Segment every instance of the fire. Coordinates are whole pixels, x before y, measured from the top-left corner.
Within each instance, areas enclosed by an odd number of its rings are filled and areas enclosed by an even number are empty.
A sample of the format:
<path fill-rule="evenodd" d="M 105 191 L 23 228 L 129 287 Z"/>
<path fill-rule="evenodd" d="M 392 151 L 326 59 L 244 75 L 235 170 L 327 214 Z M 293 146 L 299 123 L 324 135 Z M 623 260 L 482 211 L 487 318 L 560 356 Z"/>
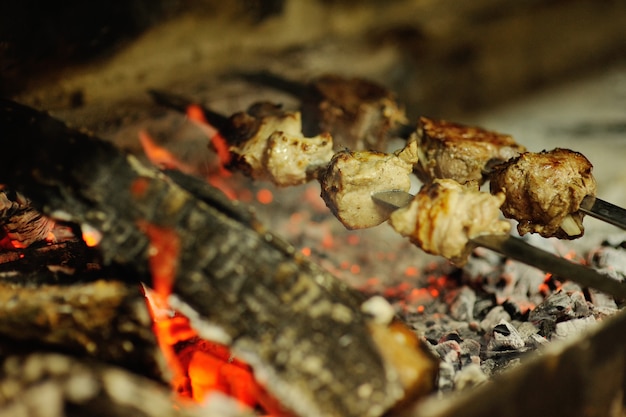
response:
<path fill-rule="evenodd" d="M 260 409 L 276 417 L 289 416 L 255 379 L 251 367 L 234 357 L 227 346 L 202 339 L 193 328 L 188 318 L 172 309 L 168 303 L 178 266 L 178 258 L 180 251 L 180 240 L 175 230 L 156 226 L 145 222 L 140 222 L 139 226 L 149 238 L 151 243 L 149 263 L 153 281 L 153 289 L 143 287 L 144 293 L 153 322 L 153 328 L 159 344 L 172 373 L 171 386 L 181 397 L 191 399 L 198 403 L 206 401 L 210 394 L 218 392 L 228 395 L 235 399 L 243 406 L 253 409 Z"/>
<path fill-rule="evenodd" d="M 168 169 L 176 169 L 186 173 L 192 173 L 194 169 L 181 161 L 168 150 L 156 144 L 154 140 L 147 132 L 143 130 L 139 132 L 139 139 L 146 156 L 155 166 Z"/>
<path fill-rule="evenodd" d="M 220 166 L 222 175 L 226 176 L 230 176 L 231 172 L 224 168 L 231 162 L 231 155 L 229 150 L 229 146 L 225 138 L 221 135 L 219 131 L 211 126 L 206 119 L 201 108 L 196 105 L 190 105 L 187 109 L 187 117 L 201 129 L 210 140 L 213 148 L 217 154 L 221 164 Z"/>

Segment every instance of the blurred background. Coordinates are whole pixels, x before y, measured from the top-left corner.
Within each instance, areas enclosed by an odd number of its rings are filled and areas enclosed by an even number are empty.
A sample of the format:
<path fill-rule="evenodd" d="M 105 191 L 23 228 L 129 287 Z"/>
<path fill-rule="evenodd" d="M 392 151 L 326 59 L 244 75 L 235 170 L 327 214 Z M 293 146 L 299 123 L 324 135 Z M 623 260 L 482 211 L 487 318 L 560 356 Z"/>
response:
<path fill-rule="evenodd" d="M 293 81 L 304 82 L 323 73 L 369 78 L 395 92 L 412 122 L 422 115 L 475 124 L 513 135 L 531 151 L 565 146 L 584 153 L 595 166 L 600 196 L 626 206 L 626 110 L 626 2 L 619 0 L 477 0 L 460 2 L 455 0 L 185 0 L 136 0 L 43 2 L 28 0 L 0 3 L 0 95 L 49 112 L 69 122 L 129 147 L 137 146 L 136 127 L 163 124 L 163 109 L 154 104 L 146 92 L 153 87 L 183 95 L 229 115 L 263 98 L 296 107 L 298 99 L 237 80 L 236 73 L 266 70 Z"/>

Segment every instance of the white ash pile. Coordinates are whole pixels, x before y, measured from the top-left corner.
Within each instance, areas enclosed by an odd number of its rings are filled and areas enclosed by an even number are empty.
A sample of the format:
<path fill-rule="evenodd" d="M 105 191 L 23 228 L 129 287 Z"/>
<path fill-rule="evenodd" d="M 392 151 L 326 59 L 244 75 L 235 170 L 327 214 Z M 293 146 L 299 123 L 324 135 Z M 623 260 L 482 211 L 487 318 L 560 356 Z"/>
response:
<path fill-rule="evenodd" d="M 486 250 L 477 249 L 464 267 L 453 272 L 447 277 L 439 277 L 436 282 L 430 279 L 430 285 L 439 285 L 438 291 L 428 290 L 428 294 L 438 296 L 425 303 L 422 296 L 419 306 L 406 301 L 415 288 L 408 289 L 402 294 L 395 292 L 389 299 L 402 317 L 425 338 L 441 360 L 438 387 L 440 393 L 463 389 L 483 383 L 502 371 L 519 365 L 530 353 L 540 354 L 542 347 L 552 342 L 572 337 L 607 317 L 614 315 L 624 306 L 624 300 L 616 300 L 592 289 L 584 289 L 572 282 L 562 282 L 556 277 L 515 261 L 511 261 Z M 622 281 L 626 278 L 626 243 L 622 237 L 605 241 L 602 245 L 583 254 L 590 266 L 607 273 L 614 279 Z M 542 240 L 545 247 L 556 251 L 553 240 Z"/>

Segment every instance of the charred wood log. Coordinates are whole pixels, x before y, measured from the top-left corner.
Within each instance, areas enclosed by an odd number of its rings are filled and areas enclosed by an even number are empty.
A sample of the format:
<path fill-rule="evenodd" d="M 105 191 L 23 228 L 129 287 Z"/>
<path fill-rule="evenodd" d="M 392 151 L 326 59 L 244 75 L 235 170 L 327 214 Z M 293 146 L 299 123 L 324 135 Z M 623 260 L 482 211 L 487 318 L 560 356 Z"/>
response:
<path fill-rule="evenodd" d="M 102 278 L 103 275 L 113 271 L 103 271 L 98 252 L 94 249 L 87 247 L 82 240 L 71 239 L 60 243 L 41 245 L 37 244 L 24 248 L 13 249 L 0 252 L 0 282 L 5 283 L 29 284 L 33 285 L 40 284 L 66 284 L 91 281 Z"/>
<path fill-rule="evenodd" d="M 8 356 L 0 364 L 0 415 L 19 417 L 71 417 L 94 416 L 121 417 L 195 417 L 206 416 L 251 417 L 253 413 L 242 411 L 242 407 L 223 401 L 214 401 L 203 407 L 189 407 L 182 403 L 176 404 L 170 387 L 137 375 L 125 369 L 108 364 L 81 359 L 56 353 L 34 353 Z"/>
<path fill-rule="evenodd" d="M 408 393 L 419 395 L 432 389 L 437 367 L 427 352 L 415 346 L 402 350 L 416 372 L 399 372 L 395 356 L 389 349 L 412 338 L 394 336 L 394 331 L 380 324 L 361 309 L 362 295 L 296 253 L 294 249 L 251 218 L 239 216 L 240 210 L 197 198 L 161 172 L 141 164 L 135 157 L 122 153 L 111 144 L 72 129 L 47 115 L 9 101 L 0 102 L 0 129 L 3 141 L 15 150 L 0 155 L 0 182 L 24 194 L 47 215 L 94 228 L 102 233 L 99 249 L 105 264 L 123 265 L 137 278 L 154 287 L 163 284 L 153 278 L 173 270 L 172 305 L 189 317 L 202 337 L 230 345 L 233 352 L 252 366 L 257 377 L 285 406 L 301 416 L 379 416 L 392 407 Z M 170 264 L 159 267 L 155 254 L 166 247 L 177 253 Z M 155 244 L 159 238 L 168 241 Z"/>
<path fill-rule="evenodd" d="M 166 368 L 154 334 L 151 329 L 151 320 L 143 295 L 137 287 L 114 281 L 97 281 L 92 283 L 69 285 L 48 285 L 28 286 L 0 283 L 0 356 L 45 350 L 61 352 L 79 357 L 88 357 L 120 366 L 164 383 L 170 375 Z"/>

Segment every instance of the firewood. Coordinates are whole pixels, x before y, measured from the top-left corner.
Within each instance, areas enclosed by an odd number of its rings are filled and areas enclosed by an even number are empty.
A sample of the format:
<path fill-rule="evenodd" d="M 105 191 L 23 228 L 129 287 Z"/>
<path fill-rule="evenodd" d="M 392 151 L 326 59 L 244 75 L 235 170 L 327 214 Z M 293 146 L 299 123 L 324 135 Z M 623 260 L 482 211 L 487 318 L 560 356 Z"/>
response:
<path fill-rule="evenodd" d="M 7 149 L 14 149 L 0 156 L 0 182 L 24 194 L 47 215 L 94 228 L 103 234 L 98 246 L 104 263 L 122 265 L 133 279 L 140 279 L 149 286 L 157 284 L 150 272 L 150 255 L 156 251 L 149 238 L 165 234 L 180 244 L 175 258 L 171 303 L 191 319 L 201 336 L 230 346 L 233 353 L 251 365 L 257 377 L 282 404 L 300 416 L 379 416 L 403 399 L 407 392 L 424 394 L 433 388 L 437 365 L 427 351 L 417 348 L 412 351 L 420 364 L 419 378 L 405 387 L 396 367 L 380 350 L 389 348 L 376 343 L 372 333 L 379 332 L 380 323 L 360 309 L 364 296 L 298 254 L 293 247 L 266 229 L 254 219 L 238 216 L 239 209 L 197 198 L 163 173 L 141 163 L 136 157 L 122 153 L 113 144 L 69 128 L 56 119 L 13 102 L 3 100 L 0 104 L 0 130 Z M 389 330 L 386 345 L 405 343 L 403 337 L 391 337 L 395 331 Z"/>
<path fill-rule="evenodd" d="M 216 399 L 201 407 L 194 407 L 189 404 L 176 401 L 169 386 L 140 376 L 122 368 L 96 361 L 81 359 L 56 353 L 33 353 L 9 356 L 0 362 L 0 415 L 20 417 L 61 417 L 84 416 L 133 417 L 192 417 L 209 416 L 252 417 L 254 413 L 230 402 Z"/>
<path fill-rule="evenodd" d="M 170 372 L 163 366 L 164 361 L 151 328 L 151 321 L 144 298 L 137 285 L 130 286 L 121 282 L 99 280 L 95 282 L 70 285 L 27 285 L 0 283 L 0 350 L 2 354 L 44 350 L 57 351 L 81 357 L 87 357 L 114 364 L 156 380 L 167 381 Z"/>

